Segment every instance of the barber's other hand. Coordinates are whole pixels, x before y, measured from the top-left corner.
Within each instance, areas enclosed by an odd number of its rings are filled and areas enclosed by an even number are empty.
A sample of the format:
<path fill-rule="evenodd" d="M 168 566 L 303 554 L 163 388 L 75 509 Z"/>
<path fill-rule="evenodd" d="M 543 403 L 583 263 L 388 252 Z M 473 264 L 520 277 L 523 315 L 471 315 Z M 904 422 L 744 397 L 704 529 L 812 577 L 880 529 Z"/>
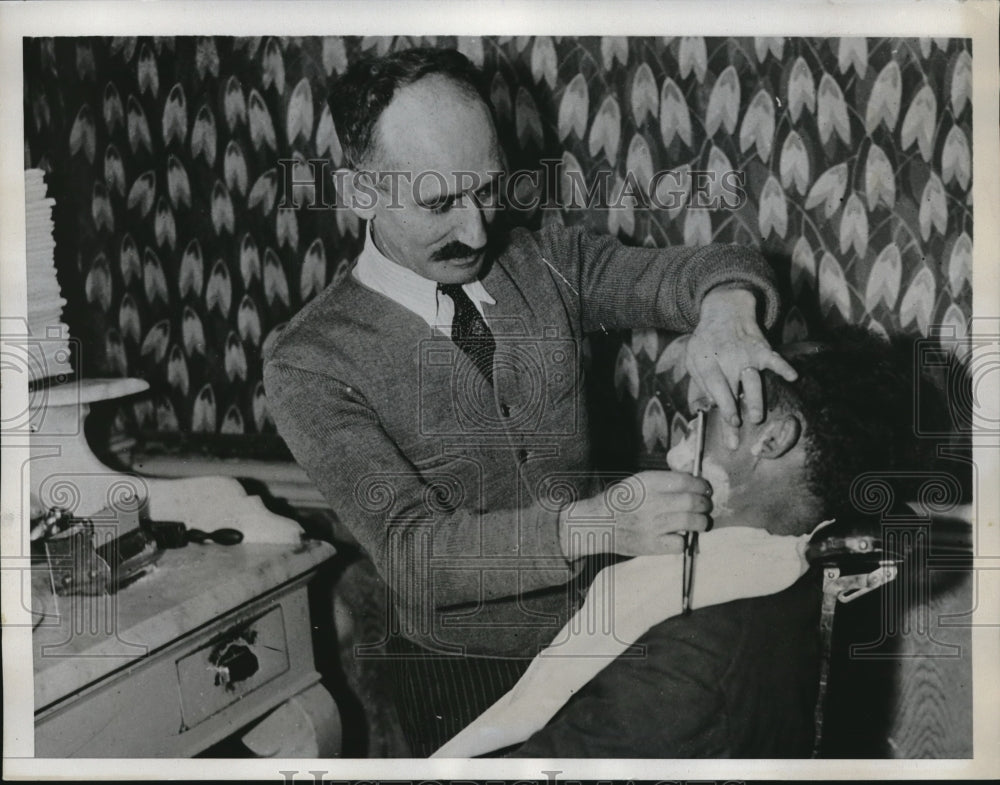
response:
<path fill-rule="evenodd" d="M 602 552 L 611 552 L 626 556 L 650 555 L 682 552 L 683 540 L 678 531 L 705 531 L 709 524 L 709 514 L 712 508 L 710 483 L 689 473 L 657 470 L 637 473 L 611 485 L 599 496 L 579 501 L 560 516 L 560 537 L 564 554 L 570 559 Z M 573 538 L 572 525 L 574 519 L 581 521 L 582 527 L 589 528 L 588 521 L 607 519 L 610 512 L 614 517 L 613 542 L 592 544 L 584 537 L 578 542 Z"/>
<path fill-rule="evenodd" d="M 699 321 L 686 346 L 686 367 L 693 380 L 718 406 L 723 419 L 725 443 L 733 450 L 738 446 L 738 431 L 741 420 L 737 399 L 739 387 L 743 388 L 745 406 L 752 423 L 760 422 L 765 414 L 760 370 L 769 369 L 791 382 L 797 378 L 797 373 L 768 343 L 756 322 L 756 301 L 753 292 L 741 288 L 719 287 L 709 291 L 702 300 Z"/>

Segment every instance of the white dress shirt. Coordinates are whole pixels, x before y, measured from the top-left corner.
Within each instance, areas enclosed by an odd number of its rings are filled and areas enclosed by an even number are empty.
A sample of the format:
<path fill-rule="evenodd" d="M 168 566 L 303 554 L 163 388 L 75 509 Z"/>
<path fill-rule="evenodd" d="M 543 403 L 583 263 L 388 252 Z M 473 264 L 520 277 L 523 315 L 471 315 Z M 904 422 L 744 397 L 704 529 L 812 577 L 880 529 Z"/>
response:
<path fill-rule="evenodd" d="M 375 245 L 369 224 L 364 247 L 352 272 L 357 282 L 393 300 L 419 316 L 430 326 L 450 337 L 455 304 L 450 297 L 441 295 L 437 289 L 437 282 L 423 277 L 411 270 L 387 258 Z M 464 290 L 484 319 L 483 303 L 494 305 L 495 301 L 479 280 L 462 285 Z"/>

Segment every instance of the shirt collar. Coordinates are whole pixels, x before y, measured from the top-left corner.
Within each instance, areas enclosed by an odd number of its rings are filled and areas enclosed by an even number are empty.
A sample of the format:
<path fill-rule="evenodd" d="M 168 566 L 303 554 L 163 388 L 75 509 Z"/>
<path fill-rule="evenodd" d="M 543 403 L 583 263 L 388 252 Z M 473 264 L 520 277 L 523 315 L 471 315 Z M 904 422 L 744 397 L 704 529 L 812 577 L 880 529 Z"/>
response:
<path fill-rule="evenodd" d="M 439 303 L 436 282 L 421 276 L 415 272 L 387 258 L 375 245 L 369 221 L 364 246 L 352 273 L 358 282 L 406 307 L 432 326 L 439 325 L 443 321 L 438 310 Z M 480 281 L 476 280 L 462 286 L 482 315 L 482 304 L 495 305 L 495 301 Z"/>

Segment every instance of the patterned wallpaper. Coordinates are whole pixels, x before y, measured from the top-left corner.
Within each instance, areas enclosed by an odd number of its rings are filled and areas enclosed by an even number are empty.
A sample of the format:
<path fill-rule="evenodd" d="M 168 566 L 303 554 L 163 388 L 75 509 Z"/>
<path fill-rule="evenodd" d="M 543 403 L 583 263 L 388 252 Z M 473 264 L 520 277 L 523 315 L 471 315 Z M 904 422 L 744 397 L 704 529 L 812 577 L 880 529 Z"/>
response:
<path fill-rule="evenodd" d="M 630 243 L 657 246 L 725 241 L 759 245 L 777 269 L 788 306 L 773 339 L 803 337 L 822 324 L 859 323 L 892 334 L 927 335 L 933 324 L 946 324 L 962 332 L 971 312 L 971 42 L 957 39 L 673 38 L 488 37 L 484 38 L 188 38 L 29 38 L 24 45 L 25 166 L 41 166 L 56 197 L 57 267 L 68 304 L 66 322 L 85 348 L 77 366 L 87 375 L 140 376 L 151 381 L 152 393 L 119 413 L 122 427 L 188 436 L 273 434 L 261 381 L 261 350 L 300 306 L 346 272 L 359 247 L 360 226 L 348 210 L 281 210 L 280 158 L 342 157 L 325 98 L 327 86 L 359 52 L 417 45 L 456 46 L 485 69 L 504 141 L 515 166 L 555 157 L 590 181 L 606 170 L 619 190 L 626 172 L 676 171 L 671 188 L 695 171 L 744 173 L 747 198 L 735 210 L 686 207 L 540 211 L 528 221 L 584 222 Z M 643 450 L 661 453 L 669 438 L 669 417 L 688 389 L 675 369 L 680 343 L 652 330 L 602 340 L 607 382 L 634 417 Z"/>

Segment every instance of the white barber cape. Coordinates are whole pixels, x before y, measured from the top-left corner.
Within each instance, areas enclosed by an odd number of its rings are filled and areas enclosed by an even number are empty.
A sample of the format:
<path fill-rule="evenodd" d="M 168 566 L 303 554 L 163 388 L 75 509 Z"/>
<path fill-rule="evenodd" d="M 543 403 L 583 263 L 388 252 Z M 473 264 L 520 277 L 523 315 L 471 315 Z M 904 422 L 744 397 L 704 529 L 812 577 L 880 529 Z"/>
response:
<path fill-rule="evenodd" d="M 550 645 L 540 652 L 511 690 L 431 756 L 436 757 L 474 757 L 520 743 L 542 728 L 576 692 L 653 626 L 682 612 L 683 557 L 679 554 L 637 557 L 608 567 L 597 574 L 580 609 L 561 630 Z M 694 608 L 776 593 L 792 585 L 809 568 L 804 555 L 809 535 L 779 536 L 758 528 L 728 527 L 700 534 L 690 602 Z"/>

